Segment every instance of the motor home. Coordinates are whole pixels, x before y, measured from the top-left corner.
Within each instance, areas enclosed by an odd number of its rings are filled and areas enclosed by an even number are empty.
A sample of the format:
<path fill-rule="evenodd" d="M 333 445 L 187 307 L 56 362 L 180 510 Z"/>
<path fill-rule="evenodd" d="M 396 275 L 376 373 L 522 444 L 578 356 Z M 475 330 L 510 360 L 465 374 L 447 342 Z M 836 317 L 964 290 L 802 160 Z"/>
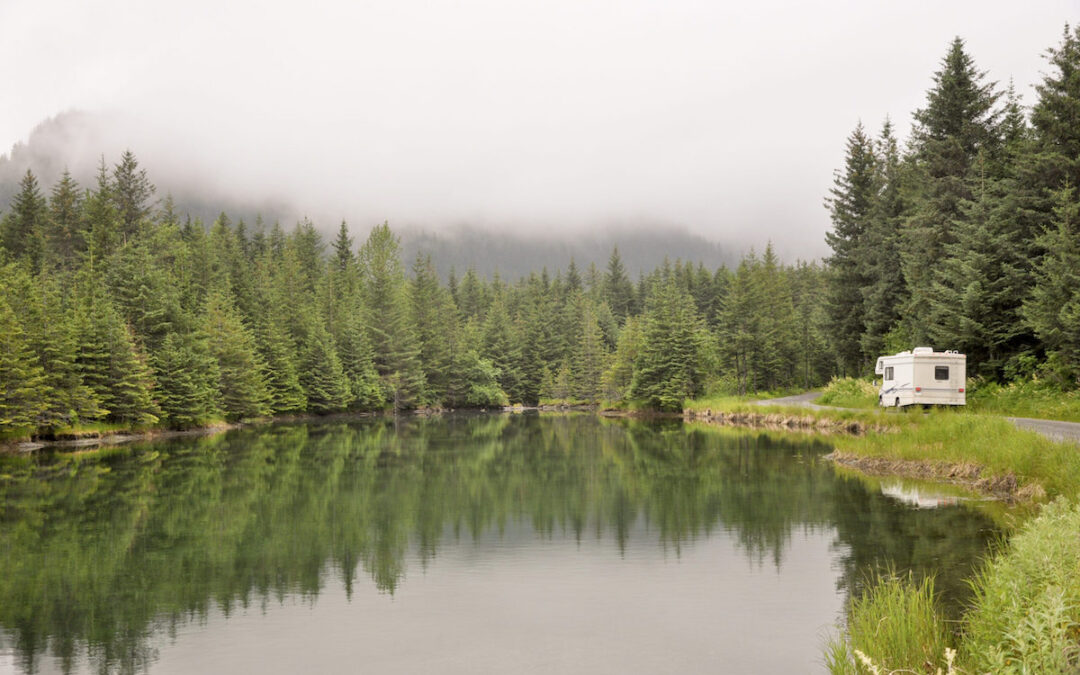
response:
<path fill-rule="evenodd" d="M 912 350 L 878 358 L 874 373 L 883 377 L 879 394 L 879 405 L 900 408 L 912 405 L 966 405 L 966 355 L 954 351 L 936 352 L 931 347 L 917 347 Z"/>

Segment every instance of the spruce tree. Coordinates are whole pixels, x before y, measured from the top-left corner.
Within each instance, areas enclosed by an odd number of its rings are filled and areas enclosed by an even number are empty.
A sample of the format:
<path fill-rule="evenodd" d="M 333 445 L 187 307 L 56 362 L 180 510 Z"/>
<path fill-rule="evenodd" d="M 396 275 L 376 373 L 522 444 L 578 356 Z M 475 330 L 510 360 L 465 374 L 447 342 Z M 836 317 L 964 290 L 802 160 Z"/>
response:
<path fill-rule="evenodd" d="M 44 378 L 41 367 L 27 342 L 25 334 L 17 318 L 4 298 L 0 294 L 0 434 L 34 427 L 39 414 L 45 408 L 41 393 Z"/>
<path fill-rule="evenodd" d="M 681 411 L 684 400 L 702 393 L 705 376 L 705 330 L 702 320 L 697 314 L 692 297 L 671 277 L 662 282 L 651 297 L 644 319 L 641 347 L 638 356 L 630 392 L 631 397 L 645 401 L 653 408 L 663 411 Z"/>
<path fill-rule="evenodd" d="M 69 171 L 65 169 L 60 179 L 52 189 L 45 224 L 45 255 L 48 265 L 54 269 L 70 270 L 85 248 L 85 223 L 83 215 L 83 197 L 77 182 L 73 179 Z"/>
<path fill-rule="evenodd" d="M 214 293 L 209 300 L 206 315 L 206 333 L 210 350 L 217 363 L 220 400 L 222 410 L 228 419 L 237 419 L 262 416 L 270 412 L 270 396 L 266 386 L 264 375 L 266 366 L 258 356 L 254 338 L 240 320 L 229 299 L 224 294 Z"/>
<path fill-rule="evenodd" d="M 956 37 L 943 60 L 941 69 L 934 74 L 934 86 L 928 93 L 926 107 L 916 112 L 912 143 L 919 190 L 914 196 L 914 212 L 903 241 L 904 258 L 903 267 L 909 295 L 904 311 L 908 333 L 915 342 L 921 343 L 929 338 L 924 320 L 929 313 L 934 281 L 934 271 L 947 255 L 945 248 L 956 242 L 955 227 L 966 217 L 961 204 L 974 198 L 971 189 L 976 158 L 994 155 L 1000 142 L 999 115 L 996 105 L 999 95 L 993 82 L 985 82 L 985 73 L 977 70 L 971 57 L 965 52 L 963 41 Z"/>
<path fill-rule="evenodd" d="M 864 290 L 871 282 L 871 258 L 873 251 L 868 238 L 877 203 L 879 184 L 877 164 L 872 141 L 865 133 L 860 122 L 848 139 L 844 170 L 836 172 L 828 203 L 833 229 L 826 233 L 826 241 L 833 252 L 828 260 L 833 277 L 828 300 L 830 326 L 837 358 L 844 373 L 855 374 L 862 371 L 866 361 L 860 341 L 863 334 L 866 309 Z"/>
<path fill-rule="evenodd" d="M 40 269 L 44 252 L 44 238 L 48 215 L 47 210 L 47 201 L 40 191 L 37 179 L 29 168 L 19 183 L 19 189 L 13 198 L 8 212 L 0 223 L 0 243 L 16 260 L 23 259 L 27 260 L 33 270 Z"/>
<path fill-rule="evenodd" d="M 607 367 L 608 355 L 604 343 L 603 335 L 594 309 L 587 302 L 580 320 L 579 337 L 572 353 L 571 362 L 571 388 L 573 398 L 580 401 L 597 402 L 602 394 L 602 377 Z"/>
<path fill-rule="evenodd" d="M 320 324 L 313 322 L 309 324 L 306 339 L 301 347 L 299 378 L 307 400 L 308 412 L 323 414 L 344 410 L 351 400 L 348 380 L 339 360 L 332 338 Z"/>
<path fill-rule="evenodd" d="M 634 291 L 632 283 L 626 273 L 617 247 L 614 247 L 608 263 L 607 271 L 603 278 L 603 296 L 615 316 L 621 325 L 634 309 Z"/>
<path fill-rule="evenodd" d="M 395 409 L 415 407 L 421 400 L 425 388 L 424 375 L 419 358 L 420 347 L 408 311 L 408 300 L 400 255 L 400 246 L 396 236 L 392 234 L 387 223 L 374 228 L 360 250 L 359 263 L 363 301 L 370 318 L 368 325 L 376 369 L 383 380 L 385 390 L 390 391 Z"/>
<path fill-rule="evenodd" d="M 158 420 L 159 407 L 154 403 L 151 393 L 154 383 L 145 356 L 137 347 L 133 334 L 109 301 L 102 296 L 101 289 L 92 286 L 88 291 L 89 295 L 80 309 L 76 363 L 86 384 L 95 394 L 111 420 L 139 426 L 152 425 Z"/>
<path fill-rule="evenodd" d="M 1047 251 L 1035 273 L 1035 284 L 1030 297 L 1023 305 L 1023 313 L 1028 323 L 1043 344 L 1049 358 L 1048 370 L 1060 384 L 1072 389 L 1080 384 L 1080 203 L 1076 202 L 1076 188 L 1068 187 L 1055 192 L 1054 229 L 1048 229 L 1040 240 Z"/>
<path fill-rule="evenodd" d="M 155 392 L 157 401 L 162 411 L 162 419 L 169 427 L 182 429 L 200 425 L 220 414 L 221 396 L 219 386 L 220 373 L 215 359 L 210 352 L 204 330 L 181 333 L 172 332 L 166 335 L 160 348 L 154 356 L 153 361 L 158 386 Z"/>
<path fill-rule="evenodd" d="M 150 182 L 145 169 L 141 169 L 133 153 L 128 150 L 123 153 L 120 161 L 114 168 L 112 176 L 111 191 L 119 221 L 121 241 L 125 243 L 138 234 L 154 212 L 152 199 L 155 191 L 154 185 Z"/>

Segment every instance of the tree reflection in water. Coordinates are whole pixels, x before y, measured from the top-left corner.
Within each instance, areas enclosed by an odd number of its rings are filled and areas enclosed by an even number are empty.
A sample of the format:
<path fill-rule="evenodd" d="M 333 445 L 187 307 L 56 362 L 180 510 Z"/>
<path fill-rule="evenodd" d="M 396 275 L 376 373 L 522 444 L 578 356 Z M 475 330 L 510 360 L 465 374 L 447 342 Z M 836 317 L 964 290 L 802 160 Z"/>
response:
<path fill-rule="evenodd" d="M 443 418 L 284 425 L 231 432 L 217 436 L 128 446 L 83 454 L 45 454 L 32 459 L 7 457 L 0 466 L 0 636 L 17 654 L 22 668 L 33 671 L 40 656 L 52 652 L 67 668 L 86 654 L 102 669 L 138 670 L 152 660 L 149 635 L 207 615 L 215 605 L 225 613 L 292 595 L 315 597 L 329 578 L 341 578 L 350 597 L 360 572 L 382 591 L 393 594 L 408 577 L 407 560 L 433 561 L 442 547 L 525 525 L 541 537 L 597 537 L 624 551 L 643 521 L 658 545 L 675 554 L 719 528 L 731 534 L 752 564 L 783 567 L 793 531 L 832 533 L 840 566 L 839 584 L 846 593 L 856 592 L 869 568 L 887 563 L 920 574 L 935 573 L 945 600 L 955 607 L 965 596 L 964 579 L 998 533 L 989 519 L 965 507 L 915 510 L 868 489 L 859 480 L 838 475 L 820 456 L 829 450 L 825 444 L 753 433 L 688 427 L 678 422 L 609 421 L 592 416 L 454 415 Z"/>

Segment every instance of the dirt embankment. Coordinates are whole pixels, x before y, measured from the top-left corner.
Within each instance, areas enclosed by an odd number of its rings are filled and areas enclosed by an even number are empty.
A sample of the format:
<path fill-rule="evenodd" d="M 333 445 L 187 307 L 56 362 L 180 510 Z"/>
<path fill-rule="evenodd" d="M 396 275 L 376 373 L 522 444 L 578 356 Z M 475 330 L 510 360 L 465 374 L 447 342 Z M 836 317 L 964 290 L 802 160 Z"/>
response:
<path fill-rule="evenodd" d="M 889 432 L 890 428 L 854 420 L 845 420 L 826 417 L 816 417 L 812 415 L 797 415 L 767 412 L 732 412 L 684 409 L 683 420 L 711 423 L 720 425 L 793 431 L 805 431 L 817 433 L 839 433 L 861 435 L 870 431 Z"/>
<path fill-rule="evenodd" d="M 867 457 L 835 451 L 824 458 L 869 475 L 880 476 L 897 476 L 959 485 L 989 497 L 1009 502 L 1026 502 L 1044 499 L 1046 495 L 1045 490 L 1038 483 L 1028 483 L 1021 486 L 1017 476 L 1011 472 L 1003 475 L 987 475 L 984 467 L 971 463 L 955 463 L 927 460 L 898 460 L 876 457 Z"/>

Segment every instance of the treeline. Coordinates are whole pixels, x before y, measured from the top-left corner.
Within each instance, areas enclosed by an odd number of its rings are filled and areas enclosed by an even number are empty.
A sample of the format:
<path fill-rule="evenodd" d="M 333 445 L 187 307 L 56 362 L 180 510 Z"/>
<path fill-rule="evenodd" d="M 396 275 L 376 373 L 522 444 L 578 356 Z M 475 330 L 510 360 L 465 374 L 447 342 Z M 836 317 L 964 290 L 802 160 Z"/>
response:
<path fill-rule="evenodd" d="M 674 262 L 631 281 L 615 248 L 605 269 L 578 270 L 573 260 L 553 277 L 545 270 L 511 282 L 483 278 L 472 269 L 443 283 L 429 258 L 419 254 L 406 271 L 397 239 L 386 224 L 375 227 L 357 248 L 345 222 L 331 243 L 306 219 L 287 234 L 279 225 L 233 223 L 224 213 L 210 226 L 179 216 L 171 198 L 154 201 L 155 188 L 130 151 L 111 169 L 102 162 L 96 185 L 85 191 L 66 173 L 45 196 L 29 170 L 0 228 L 3 260 L 0 289 L 0 432 L 45 433 L 94 422 L 187 427 L 218 420 L 300 413 L 440 407 L 484 407 L 549 399 L 582 402 L 636 400 L 655 408 L 676 409 L 711 383 L 742 391 L 817 383 L 833 372 L 822 330 L 823 270 L 816 265 L 780 265 L 770 247 L 760 256 L 749 254 L 734 271 Z"/>
<path fill-rule="evenodd" d="M 844 168 L 837 173 L 829 202 L 832 219 L 828 323 L 842 371 L 849 374 L 864 374 L 878 355 L 921 344 L 967 353 L 969 374 L 1000 380 L 1039 376 L 1062 387 L 1076 388 L 1080 370 L 1080 198 L 1080 29 L 1066 28 L 1060 45 L 1046 52 L 1050 69 L 1036 89 L 1037 101 L 1026 111 L 1011 84 L 1004 88 L 986 79 L 958 38 L 949 47 L 922 109 L 916 112 L 908 146 L 901 152 L 889 121 L 874 138 L 860 124 L 848 138 Z"/>

